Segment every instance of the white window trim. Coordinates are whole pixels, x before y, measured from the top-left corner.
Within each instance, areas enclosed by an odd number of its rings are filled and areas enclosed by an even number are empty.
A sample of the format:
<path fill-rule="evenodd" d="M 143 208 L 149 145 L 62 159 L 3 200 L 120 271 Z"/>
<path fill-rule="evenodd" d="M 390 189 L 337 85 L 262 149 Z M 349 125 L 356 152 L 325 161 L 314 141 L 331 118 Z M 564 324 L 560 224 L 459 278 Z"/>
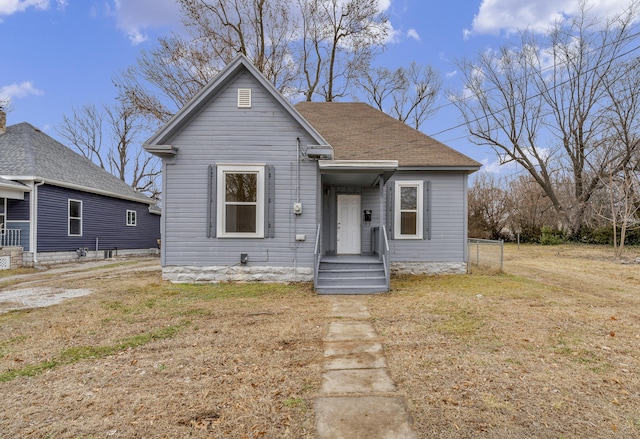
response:
<path fill-rule="evenodd" d="M 137 225 L 137 211 L 135 210 L 126 210 L 126 225 L 132 227 L 138 226 Z M 131 212 L 133 215 L 133 221 L 130 221 L 131 215 L 130 217 Z"/>
<path fill-rule="evenodd" d="M 224 238 L 264 238 L 265 188 L 265 165 L 217 165 L 217 192 L 216 196 L 217 204 L 217 220 L 217 237 Z M 230 233 L 225 232 L 226 211 L 225 208 L 225 175 L 228 173 L 257 173 L 256 222 L 256 233 L 242 233 L 238 232 Z"/>
<path fill-rule="evenodd" d="M 394 208 L 394 239 L 423 239 L 424 228 L 423 215 L 423 181 L 414 180 L 414 181 L 395 181 Z M 416 234 L 401 234 L 401 187 L 417 187 L 417 201 L 416 205 L 417 209 L 416 222 Z"/>
<path fill-rule="evenodd" d="M 68 205 L 67 209 L 68 219 L 67 224 L 68 222 L 68 236 L 72 236 L 76 237 L 79 236 L 83 236 L 83 204 L 82 200 L 68 199 Z M 77 202 L 80 206 L 80 217 L 71 217 L 70 212 L 70 206 L 72 202 Z M 71 234 L 71 219 L 79 219 L 80 223 L 80 234 Z"/>

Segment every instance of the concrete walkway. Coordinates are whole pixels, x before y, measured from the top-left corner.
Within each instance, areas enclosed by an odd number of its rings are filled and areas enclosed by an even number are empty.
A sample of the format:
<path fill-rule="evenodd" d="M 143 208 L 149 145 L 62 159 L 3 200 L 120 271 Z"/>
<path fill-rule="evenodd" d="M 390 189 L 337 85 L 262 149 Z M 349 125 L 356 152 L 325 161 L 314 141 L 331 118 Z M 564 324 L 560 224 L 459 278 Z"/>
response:
<path fill-rule="evenodd" d="M 321 390 L 322 395 L 315 400 L 317 439 L 414 439 L 419 437 L 414 430 L 403 398 L 398 396 L 395 384 L 389 376 L 382 346 L 378 335 L 369 320 L 370 314 L 365 303 L 367 297 L 355 296 L 327 296 L 332 306 L 331 317 L 335 318 L 324 341 L 325 370 Z"/>

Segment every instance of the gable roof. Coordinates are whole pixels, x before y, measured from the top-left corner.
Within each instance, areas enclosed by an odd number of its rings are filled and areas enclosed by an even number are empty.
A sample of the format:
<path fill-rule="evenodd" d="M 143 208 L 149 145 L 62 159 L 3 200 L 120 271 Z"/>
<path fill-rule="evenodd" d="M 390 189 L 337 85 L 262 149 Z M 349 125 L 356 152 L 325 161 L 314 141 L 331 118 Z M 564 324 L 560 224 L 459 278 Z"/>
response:
<path fill-rule="evenodd" d="M 151 204 L 156 204 L 152 199 L 136 191 L 124 182 L 44 133 L 30 124 L 24 122 L 7 127 L 6 132 L 0 135 L 0 176 L 12 180 L 42 180 L 51 184 L 103 195 Z"/>
<path fill-rule="evenodd" d="M 399 167 L 424 167 L 450 169 L 461 169 L 474 171 L 480 168 L 481 164 L 461 153 L 365 103 L 357 102 L 350 103 L 342 102 L 300 102 L 295 107 L 334 148 L 334 160 L 397 160 Z"/>
<path fill-rule="evenodd" d="M 326 146 L 327 143 L 311 124 L 295 110 L 293 106 L 249 60 L 246 56 L 241 54 L 226 66 L 181 109 L 162 127 L 142 145 L 147 151 L 160 156 L 170 156 L 176 153 L 177 149 L 167 144 L 189 121 L 192 116 L 196 114 L 220 93 L 232 81 L 242 72 L 245 71 L 252 75 L 257 81 L 273 98 L 309 135 L 318 145 Z"/>

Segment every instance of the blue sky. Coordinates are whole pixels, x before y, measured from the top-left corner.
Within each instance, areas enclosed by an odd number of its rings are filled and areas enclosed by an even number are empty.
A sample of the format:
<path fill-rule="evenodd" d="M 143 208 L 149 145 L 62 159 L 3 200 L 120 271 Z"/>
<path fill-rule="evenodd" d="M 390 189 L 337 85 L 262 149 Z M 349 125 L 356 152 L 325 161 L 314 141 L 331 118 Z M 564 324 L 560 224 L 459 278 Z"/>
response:
<path fill-rule="evenodd" d="M 60 138 L 55 129 L 65 114 L 71 115 L 72 109 L 90 103 L 97 104 L 112 103 L 116 94 L 111 78 L 134 63 L 140 50 L 152 48 L 158 37 L 180 29 L 179 9 L 172 0 L 0 0 L 0 98 L 9 97 L 12 104 L 6 120 L 9 125 L 25 121 L 41 129 L 54 138 Z M 445 90 L 461 90 L 461 83 L 454 61 L 464 56 L 474 58 L 480 49 L 501 46 L 514 36 L 517 29 L 528 28 L 543 32 L 556 20 L 569 17 L 578 11 L 578 0 L 461 0 L 436 1 L 414 0 L 378 0 L 390 17 L 394 35 L 377 63 L 392 68 L 407 66 L 413 61 L 434 66 L 443 76 Z M 443 96 L 438 104 L 442 109 L 423 126 L 423 131 L 442 141 L 477 160 L 487 164 L 490 170 L 494 161 L 492 151 L 472 145 L 467 139 L 464 128 L 451 129 L 462 122 L 457 111 Z M 630 5 L 628 0 L 591 0 L 592 12 L 603 15 L 621 11 Z"/>

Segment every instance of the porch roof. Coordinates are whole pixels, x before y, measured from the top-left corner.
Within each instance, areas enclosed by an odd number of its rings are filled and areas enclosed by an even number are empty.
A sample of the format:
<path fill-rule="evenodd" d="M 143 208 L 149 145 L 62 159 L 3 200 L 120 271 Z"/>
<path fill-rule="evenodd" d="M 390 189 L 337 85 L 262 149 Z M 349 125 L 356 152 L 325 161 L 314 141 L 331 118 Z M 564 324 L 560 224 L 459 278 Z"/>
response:
<path fill-rule="evenodd" d="M 322 177 L 323 183 L 342 185 L 352 185 L 371 186 L 376 185 L 381 177 L 386 182 L 393 174 L 398 167 L 398 160 L 319 160 L 318 164 Z"/>
<path fill-rule="evenodd" d="M 32 189 L 30 187 L 19 182 L 16 182 L 0 177 L 0 198 L 16 199 L 20 200 L 24 199 L 24 193 L 29 191 Z"/>

